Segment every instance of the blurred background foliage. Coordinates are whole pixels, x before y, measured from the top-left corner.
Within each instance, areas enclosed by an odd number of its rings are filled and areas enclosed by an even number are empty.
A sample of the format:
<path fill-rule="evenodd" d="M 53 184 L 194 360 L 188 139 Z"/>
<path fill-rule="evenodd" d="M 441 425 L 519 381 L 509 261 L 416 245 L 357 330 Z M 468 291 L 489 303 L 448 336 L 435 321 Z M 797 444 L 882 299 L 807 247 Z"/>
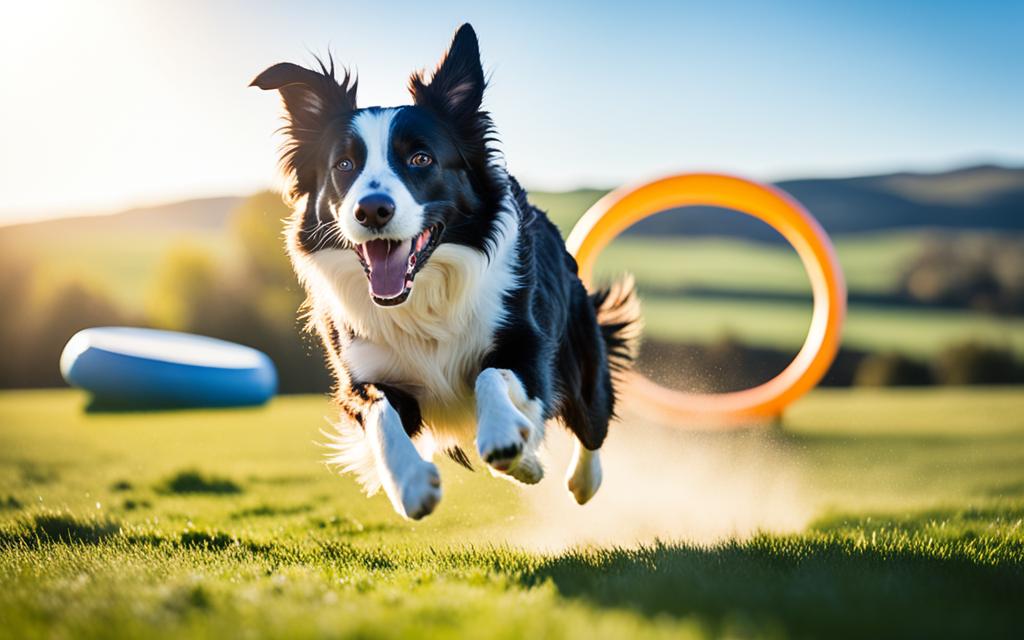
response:
<path fill-rule="evenodd" d="M 118 303 L 108 287 L 117 286 L 117 279 L 108 279 L 106 288 L 83 277 L 60 283 L 50 282 L 46 272 L 13 251 L 5 254 L 0 265 L 0 294 L 6 302 L 0 315 L 0 338 L 5 356 L 0 367 L 0 384 L 4 387 L 42 387 L 63 385 L 57 366 L 62 347 L 76 331 L 91 326 L 128 324 L 197 333 L 242 343 L 266 352 L 279 368 L 282 393 L 326 391 L 330 384 L 318 342 L 304 332 L 297 311 L 304 298 L 283 249 L 282 219 L 289 214 L 278 193 L 262 192 L 240 201 L 227 216 L 223 241 L 232 245 L 214 250 L 181 234 L 169 240 L 150 269 L 152 276 L 140 299 L 128 304 Z"/>
<path fill-rule="evenodd" d="M 282 392 L 327 392 L 330 382 L 316 338 L 304 332 L 299 310 L 304 298 L 283 248 L 283 221 L 290 213 L 277 193 L 266 191 L 246 197 L 209 198 L 89 218 L 73 218 L 0 228 L 0 388 L 62 386 L 57 362 L 65 342 L 78 330 L 92 326 L 129 324 L 192 332 L 239 342 L 267 352 L 279 368 Z M 938 225 L 920 225 L 929 216 L 901 201 L 900 207 L 857 217 L 848 206 L 836 207 L 837 198 L 857 199 L 842 178 L 822 197 L 821 181 L 784 183 L 831 231 L 849 283 L 850 309 L 842 350 L 823 384 L 830 386 L 887 386 L 1009 384 L 1024 383 L 1024 238 L 1019 230 L 1020 204 L 982 207 L 972 226 L 963 221 L 962 212 Z M 647 325 L 640 370 L 667 385 L 698 391 L 733 391 L 767 380 L 791 362 L 806 333 L 811 307 L 809 286 L 798 257 L 770 228 L 742 214 L 719 210 L 690 209 L 663 213 L 635 226 L 606 250 L 598 263 L 598 278 L 609 278 L 626 271 L 637 274 Z M 564 232 L 606 191 L 587 189 L 568 192 L 530 194 Z M 979 168 L 947 174 L 921 206 L 940 222 L 947 213 L 934 200 L 952 178 L 954 185 L 974 184 Z M 904 226 L 892 225 L 895 214 L 912 221 Z M 1024 170 L 1007 170 L 1024 185 Z M 906 181 L 870 182 L 906 188 Z M 879 207 L 877 194 L 863 204 Z"/>
<path fill-rule="evenodd" d="M 1019 238 L 1009 238 L 992 235 L 966 235 L 934 237 L 910 263 L 901 276 L 899 292 L 908 299 L 926 304 L 970 308 L 1001 313 L 1024 314 L 1024 247 Z"/>

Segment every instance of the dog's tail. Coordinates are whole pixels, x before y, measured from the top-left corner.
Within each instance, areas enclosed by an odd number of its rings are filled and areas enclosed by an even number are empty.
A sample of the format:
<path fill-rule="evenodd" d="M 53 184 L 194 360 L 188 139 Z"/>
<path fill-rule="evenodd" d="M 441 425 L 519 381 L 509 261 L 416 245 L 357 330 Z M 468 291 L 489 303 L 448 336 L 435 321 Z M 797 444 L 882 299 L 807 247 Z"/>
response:
<path fill-rule="evenodd" d="M 643 328 L 640 305 L 633 276 L 628 274 L 609 286 L 600 288 L 589 296 L 596 313 L 597 318 L 606 347 L 609 367 L 615 380 L 621 379 L 622 374 L 631 369 L 639 354 L 640 341 Z"/>

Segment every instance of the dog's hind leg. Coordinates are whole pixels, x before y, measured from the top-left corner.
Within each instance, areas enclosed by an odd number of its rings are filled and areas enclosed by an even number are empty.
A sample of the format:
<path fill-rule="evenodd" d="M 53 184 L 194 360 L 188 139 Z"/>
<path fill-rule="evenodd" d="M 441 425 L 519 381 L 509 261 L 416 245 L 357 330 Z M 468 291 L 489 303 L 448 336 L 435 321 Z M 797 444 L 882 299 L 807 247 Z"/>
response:
<path fill-rule="evenodd" d="M 591 499 L 600 487 L 602 480 L 602 471 L 599 450 L 604 441 L 610 416 L 596 408 L 597 403 L 592 400 L 588 403 L 578 396 L 563 399 L 561 419 L 574 435 L 574 451 L 565 476 L 567 487 L 578 504 L 583 505 Z"/>
<path fill-rule="evenodd" d="M 566 476 L 566 484 L 578 504 L 583 505 L 591 499 L 600 487 L 602 479 L 602 469 L 598 450 L 589 450 L 577 439 L 574 444 L 574 450 L 572 460 L 568 468 Z"/>
<path fill-rule="evenodd" d="M 575 436 L 574 453 L 566 474 L 566 483 L 576 502 L 582 505 L 594 496 L 603 481 L 599 450 L 607 437 L 609 423 L 614 416 L 614 389 L 609 360 L 609 346 L 598 318 L 597 308 L 580 285 L 576 290 L 574 300 L 574 317 L 586 320 L 570 324 L 566 340 L 562 343 L 557 361 L 563 395 L 559 412 L 561 419 Z"/>

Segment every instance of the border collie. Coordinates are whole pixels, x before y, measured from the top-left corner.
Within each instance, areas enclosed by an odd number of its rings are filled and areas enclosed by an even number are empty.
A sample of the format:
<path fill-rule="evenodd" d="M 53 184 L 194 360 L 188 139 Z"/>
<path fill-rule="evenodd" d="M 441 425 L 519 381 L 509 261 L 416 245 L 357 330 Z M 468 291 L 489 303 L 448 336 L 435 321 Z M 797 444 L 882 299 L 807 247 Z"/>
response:
<path fill-rule="evenodd" d="M 559 420 L 577 437 L 567 485 L 578 503 L 588 502 L 602 482 L 598 453 L 613 417 L 616 385 L 635 357 L 640 317 L 631 279 L 587 295 L 556 226 L 527 200 L 526 193 L 504 168 L 490 115 L 481 109 L 485 83 L 476 34 L 469 24 L 458 29 L 450 48 L 430 78 L 415 72 L 409 82 L 412 106 L 357 108 L 356 82 L 347 71 L 338 79 L 332 61 L 313 71 L 287 62 L 274 65 L 257 76 L 251 85 L 281 92 L 286 113 L 282 167 L 291 182 L 289 196 L 295 210 L 287 229 L 287 250 L 306 293 L 309 325 L 321 338 L 337 383 L 334 394 L 340 413 L 329 462 L 355 474 L 370 495 L 382 487 L 398 514 L 415 520 L 430 514 L 441 500 L 441 481 L 431 457 L 439 451 L 472 469 L 466 450 L 474 447 L 493 474 L 528 484 L 539 482 L 544 472 L 537 454 L 548 420 Z"/>

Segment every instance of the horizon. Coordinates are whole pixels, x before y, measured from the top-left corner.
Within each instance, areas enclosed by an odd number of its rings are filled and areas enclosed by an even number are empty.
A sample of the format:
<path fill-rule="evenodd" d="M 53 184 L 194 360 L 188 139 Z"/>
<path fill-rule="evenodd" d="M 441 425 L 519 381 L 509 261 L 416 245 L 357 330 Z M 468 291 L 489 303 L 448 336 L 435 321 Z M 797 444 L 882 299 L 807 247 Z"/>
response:
<path fill-rule="evenodd" d="M 277 6 L 254 2 L 243 17 L 225 7 L 189 2 L 151 7 L 119 0 L 85 7 L 67 0 L 18 5 L 0 30 L 0 48 L 9 86 L 28 98 L 0 103 L 9 141 L 0 157 L 0 225 L 72 216 L 95 215 L 198 198 L 250 193 L 282 185 L 277 173 L 279 99 L 244 86 L 262 69 L 283 59 L 308 64 L 314 52 L 333 51 L 336 60 L 360 73 L 360 105 L 408 103 L 403 84 L 410 71 L 434 66 L 459 22 L 471 21 L 479 32 L 490 87 L 484 104 L 494 115 L 510 171 L 536 191 L 615 187 L 681 171 L 727 172 L 767 181 L 904 172 L 933 173 L 979 164 L 1024 166 L 1024 128 L 1017 126 L 1014 107 L 1024 101 L 1020 75 L 1024 50 L 1016 25 L 1024 25 L 1024 8 L 985 2 L 984 11 L 941 2 L 923 11 L 871 1 L 854 7 L 820 7 L 797 1 L 769 10 L 754 5 L 609 7 L 599 12 L 579 4 L 563 7 L 486 8 L 467 3 L 427 9 L 402 3 L 375 11 L 316 1 Z M 387 33 L 389 45 L 380 48 L 379 35 Z M 524 36 L 538 46 L 522 47 Z"/>
<path fill-rule="evenodd" d="M 178 205 L 182 203 L 229 198 L 243 199 L 263 191 L 270 191 L 282 195 L 282 189 L 277 185 L 268 185 L 251 191 L 185 195 L 180 197 L 142 201 L 115 208 L 91 210 L 72 210 L 51 215 L 45 214 L 22 217 L 14 215 L 6 219 L 0 210 L 0 228 L 59 220 L 111 216 Z M 842 180 L 893 176 L 897 175 L 938 176 L 979 169 L 992 169 L 1008 171 L 1024 171 L 1024 162 L 1016 164 L 980 160 L 976 162 L 955 163 L 951 166 L 932 169 L 898 169 L 889 171 L 855 174 L 808 176 L 789 176 L 776 179 L 763 180 L 764 183 L 776 185 L 782 183 L 809 180 Z M 561 189 L 534 189 L 527 185 L 523 185 L 529 193 L 569 193 L 581 191 L 610 191 L 621 186 L 627 186 L 632 183 L 623 183 L 618 185 L 583 185 Z M 748 179 L 752 176 L 740 176 Z"/>

